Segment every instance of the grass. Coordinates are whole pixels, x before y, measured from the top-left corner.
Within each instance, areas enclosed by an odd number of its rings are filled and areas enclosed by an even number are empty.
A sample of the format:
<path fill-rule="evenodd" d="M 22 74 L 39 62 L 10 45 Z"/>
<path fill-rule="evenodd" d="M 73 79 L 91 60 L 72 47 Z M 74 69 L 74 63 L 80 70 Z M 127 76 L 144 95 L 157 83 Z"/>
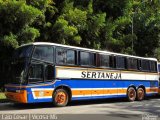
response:
<path fill-rule="evenodd" d="M 5 94 L 2 92 L 0 92 L 0 103 L 5 103 L 9 102 L 6 98 Z"/>
<path fill-rule="evenodd" d="M 1 92 L 0 93 L 0 100 L 6 99 L 5 94 Z"/>

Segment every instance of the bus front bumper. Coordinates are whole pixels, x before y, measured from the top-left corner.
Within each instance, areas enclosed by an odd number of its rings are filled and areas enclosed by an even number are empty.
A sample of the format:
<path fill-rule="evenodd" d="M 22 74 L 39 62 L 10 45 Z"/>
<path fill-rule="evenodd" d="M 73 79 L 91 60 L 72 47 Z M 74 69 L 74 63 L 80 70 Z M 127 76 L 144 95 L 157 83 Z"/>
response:
<path fill-rule="evenodd" d="M 21 90 L 17 92 L 5 92 L 5 94 L 7 98 L 8 99 L 15 102 L 22 103 L 27 103 L 27 91 L 25 90 Z"/>

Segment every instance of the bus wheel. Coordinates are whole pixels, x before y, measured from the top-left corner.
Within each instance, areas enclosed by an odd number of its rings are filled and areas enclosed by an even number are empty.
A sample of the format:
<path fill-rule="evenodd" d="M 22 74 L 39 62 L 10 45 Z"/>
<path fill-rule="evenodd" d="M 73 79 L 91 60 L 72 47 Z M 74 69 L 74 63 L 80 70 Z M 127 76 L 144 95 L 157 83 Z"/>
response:
<path fill-rule="evenodd" d="M 129 87 L 128 92 L 127 90 L 127 95 L 128 99 L 130 102 L 135 101 L 136 97 L 136 91 L 133 87 Z"/>
<path fill-rule="evenodd" d="M 68 100 L 69 96 L 66 90 L 62 89 L 58 89 L 54 92 L 53 97 L 53 104 L 57 107 L 63 107 L 67 105 L 68 104 Z"/>
<path fill-rule="evenodd" d="M 144 99 L 145 95 L 144 89 L 142 88 L 138 88 L 137 93 L 137 100 L 141 101 L 142 100 Z"/>

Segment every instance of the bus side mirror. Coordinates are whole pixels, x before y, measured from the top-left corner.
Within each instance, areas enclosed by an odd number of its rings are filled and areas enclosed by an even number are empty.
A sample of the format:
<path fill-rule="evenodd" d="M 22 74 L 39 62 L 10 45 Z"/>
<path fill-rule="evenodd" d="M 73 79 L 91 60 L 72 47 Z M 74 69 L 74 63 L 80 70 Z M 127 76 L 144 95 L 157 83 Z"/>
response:
<path fill-rule="evenodd" d="M 53 81 L 54 79 L 54 66 L 52 65 L 47 65 L 45 69 L 45 79 L 48 81 Z"/>

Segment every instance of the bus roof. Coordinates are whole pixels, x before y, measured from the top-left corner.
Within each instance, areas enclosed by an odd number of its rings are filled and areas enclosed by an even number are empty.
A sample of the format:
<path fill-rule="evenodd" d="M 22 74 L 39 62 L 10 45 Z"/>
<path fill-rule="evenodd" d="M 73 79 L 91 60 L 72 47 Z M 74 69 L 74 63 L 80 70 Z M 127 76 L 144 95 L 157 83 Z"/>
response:
<path fill-rule="evenodd" d="M 74 49 L 84 50 L 85 51 L 98 52 L 108 54 L 117 55 L 127 57 L 132 57 L 140 59 L 144 59 L 148 60 L 157 61 L 157 60 L 158 59 L 154 58 L 141 57 L 137 56 L 129 55 L 117 53 L 108 51 L 98 50 L 85 48 L 72 46 L 59 44 L 55 43 L 45 42 L 35 42 L 33 43 L 25 44 L 21 46 L 21 47 L 29 45 L 49 45 L 53 46 L 68 47 Z"/>

